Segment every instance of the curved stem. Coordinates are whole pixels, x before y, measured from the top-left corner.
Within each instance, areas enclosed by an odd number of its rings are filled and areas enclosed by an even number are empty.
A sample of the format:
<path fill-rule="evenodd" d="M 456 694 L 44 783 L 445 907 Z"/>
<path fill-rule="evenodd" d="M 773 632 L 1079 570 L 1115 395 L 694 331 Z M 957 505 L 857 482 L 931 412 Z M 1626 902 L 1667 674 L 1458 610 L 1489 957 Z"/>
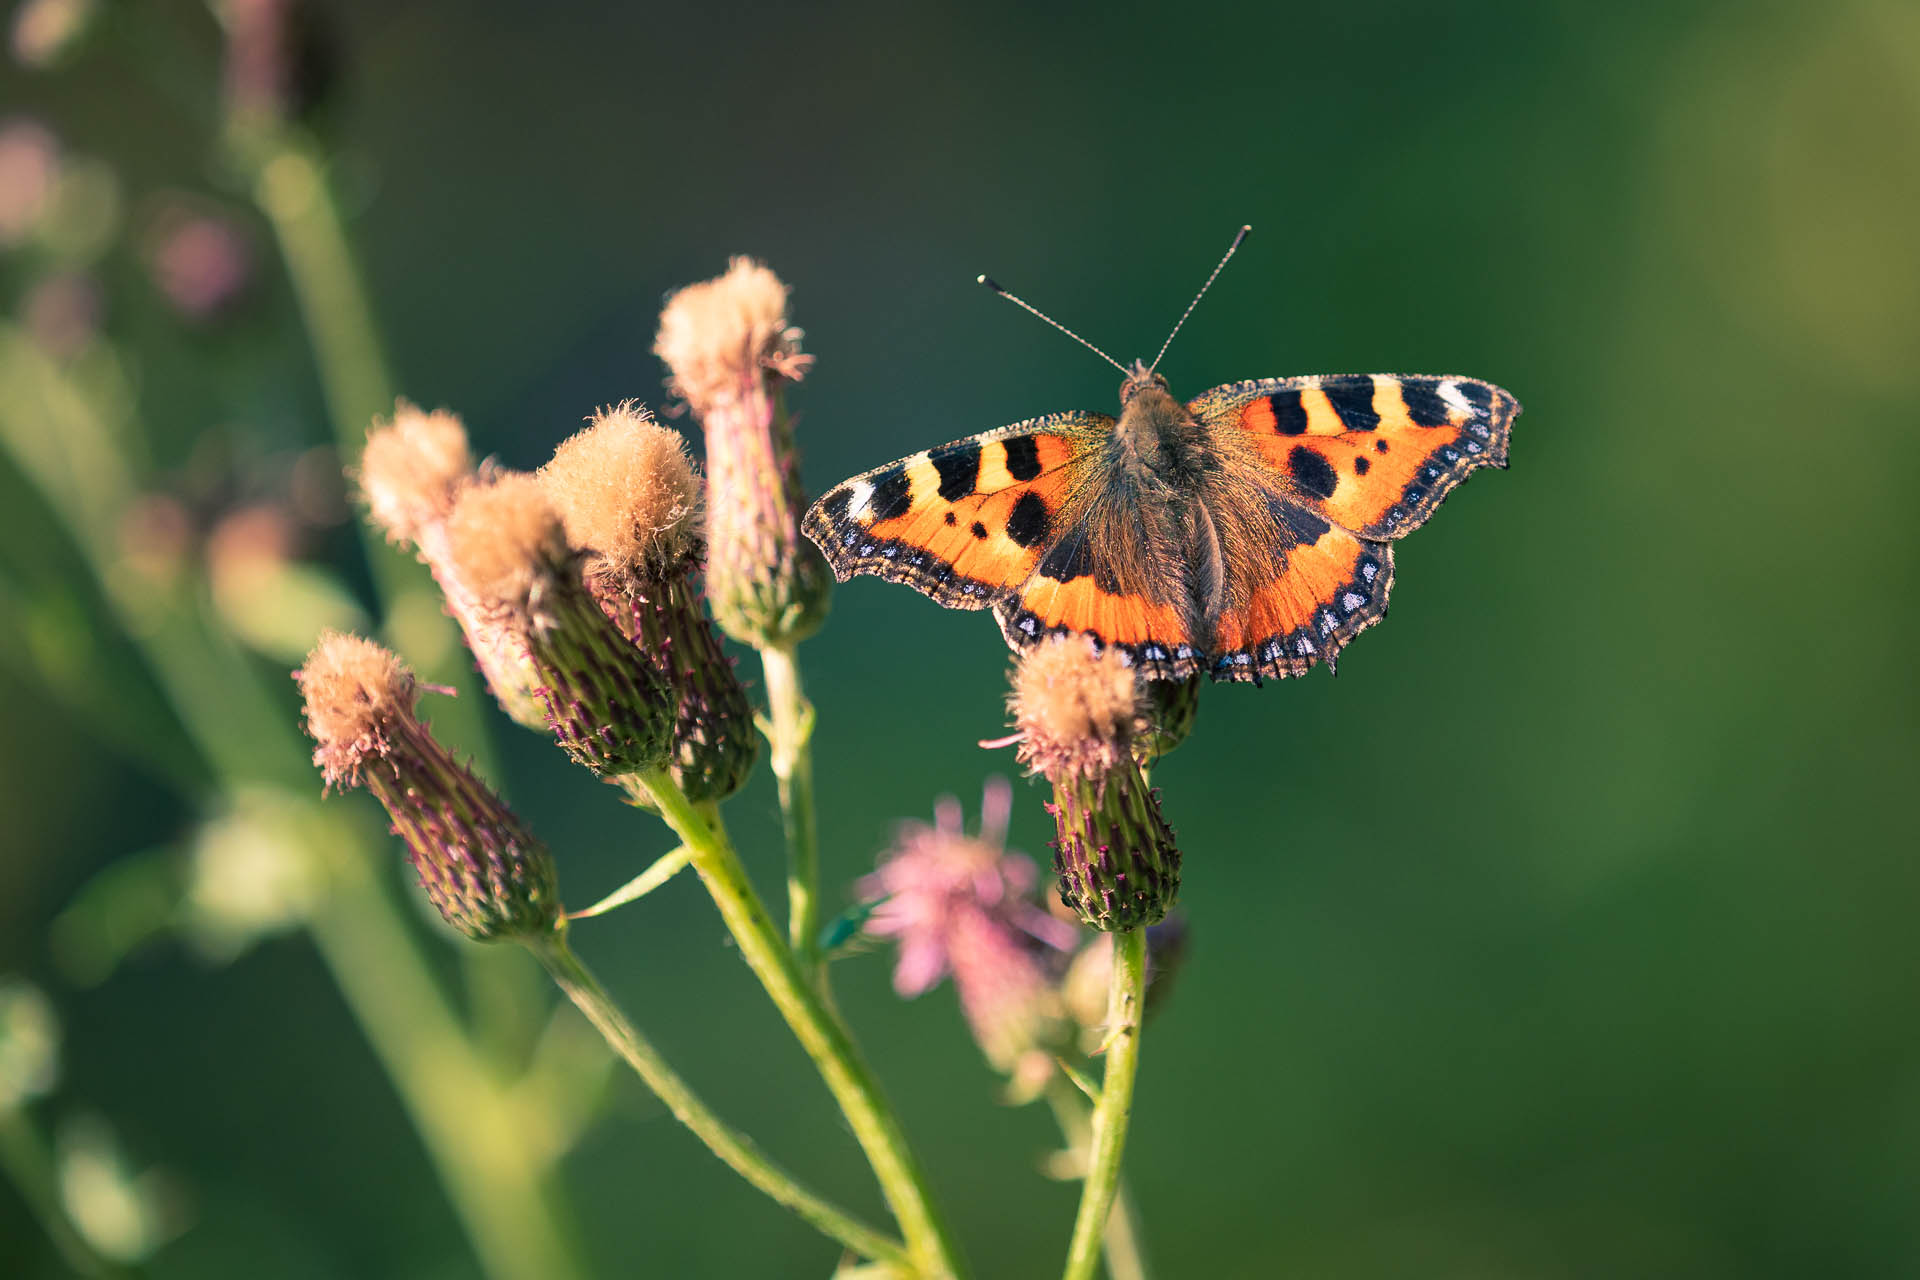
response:
<path fill-rule="evenodd" d="M 582 1274 L 536 1162 L 527 1153 L 526 1133 L 431 978 L 399 908 L 361 848 L 351 847 L 333 859 L 330 890 L 309 924 L 319 950 L 374 1051 L 389 1074 L 488 1276 L 501 1280 L 553 1280 Z"/>
<path fill-rule="evenodd" d="M 1117 1192 L 1138 1063 L 1141 1018 L 1145 991 L 1145 930 L 1137 929 L 1115 934 L 1105 1072 L 1102 1090 L 1094 1112 L 1089 1162 L 1063 1280 L 1092 1280 L 1101 1257 L 1101 1241 Z"/>
<path fill-rule="evenodd" d="M 903 1232 L 915 1269 L 928 1280 L 956 1276 L 961 1272 L 953 1242 L 934 1208 L 925 1177 L 907 1148 L 901 1128 L 850 1037 L 808 981 L 752 886 L 730 842 L 697 811 L 665 769 L 650 769 L 637 775 L 653 798 L 662 816 L 691 851 L 693 864 L 708 889 L 743 956 L 818 1069 L 866 1155 L 882 1191 Z"/>
<path fill-rule="evenodd" d="M 819 946 L 819 856 L 810 746 L 813 711 L 802 690 L 796 652 L 793 647 L 769 647 L 760 649 L 770 711 L 769 741 L 772 767 L 776 777 L 789 854 L 788 872 L 789 942 L 805 974 L 825 992 L 827 975 Z"/>
<path fill-rule="evenodd" d="M 905 1265 L 909 1260 L 904 1247 L 798 1184 L 790 1174 L 766 1157 L 750 1139 L 738 1133 L 712 1112 L 663 1059 L 654 1046 L 639 1033 L 568 946 L 563 931 L 525 941 L 567 995 L 671 1112 L 724 1162 L 762 1192 L 865 1259 Z"/>
<path fill-rule="evenodd" d="M 1124 1178 L 1117 1185 L 1113 1208 L 1103 1232 L 1103 1246 L 1109 1280 L 1149 1280 L 1137 1209 Z M 1088 1105 L 1076 1086 L 1063 1075 L 1056 1074 L 1047 1087 L 1046 1097 L 1069 1147 L 1085 1157 L 1090 1143 L 1091 1123 Z"/>

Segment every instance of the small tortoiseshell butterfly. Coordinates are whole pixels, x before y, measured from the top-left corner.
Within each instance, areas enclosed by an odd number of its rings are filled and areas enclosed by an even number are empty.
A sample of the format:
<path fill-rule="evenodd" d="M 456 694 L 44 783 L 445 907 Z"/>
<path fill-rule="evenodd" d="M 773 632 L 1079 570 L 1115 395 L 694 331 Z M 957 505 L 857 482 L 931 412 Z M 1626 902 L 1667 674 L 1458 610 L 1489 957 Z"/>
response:
<path fill-rule="evenodd" d="M 1154 361 L 1122 368 L 1121 416 L 1076 411 L 1036 418 L 918 453 L 839 484 L 812 506 L 802 524 L 842 581 L 862 572 L 909 585 L 949 608 L 992 609 L 1016 651 L 1057 633 L 1079 633 L 1123 651 L 1151 679 L 1182 679 L 1202 671 L 1217 680 L 1252 681 L 1303 674 L 1384 616 L 1393 573 L 1391 543 L 1419 526 L 1466 475 L 1483 466 L 1506 467 L 1510 424 L 1521 406 L 1502 388 L 1472 378 L 1362 374 L 1245 381 L 1215 388 L 1182 405 L 1155 369 L 1173 334 Z M 1248 231 L 1243 227 L 1201 295 Z M 1035 310 L 982 277 L 982 282 L 1030 311 Z"/>

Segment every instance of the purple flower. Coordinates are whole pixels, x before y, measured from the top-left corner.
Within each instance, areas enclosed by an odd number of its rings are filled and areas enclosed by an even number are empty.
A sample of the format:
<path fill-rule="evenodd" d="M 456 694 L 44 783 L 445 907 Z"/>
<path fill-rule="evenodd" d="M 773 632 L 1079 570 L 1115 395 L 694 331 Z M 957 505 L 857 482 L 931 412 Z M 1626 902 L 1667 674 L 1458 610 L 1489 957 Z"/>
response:
<path fill-rule="evenodd" d="M 1029 1052 L 1057 1041 L 1063 1025 L 1057 980 L 1063 957 L 1078 944 L 1079 931 L 1034 903 L 1037 872 L 1030 859 L 1004 849 L 1012 792 L 1007 780 L 994 778 L 985 787 L 980 830 L 972 837 L 965 834 L 960 803 L 950 796 L 938 801 L 934 826 L 912 821 L 902 824 L 895 846 L 883 855 L 878 870 L 858 883 L 862 899 L 880 901 L 865 928 L 869 935 L 893 939 L 899 947 L 893 987 L 904 998 L 918 997 L 951 973 L 972 1032 L 990 1062 L 1011 1074 Z"/>

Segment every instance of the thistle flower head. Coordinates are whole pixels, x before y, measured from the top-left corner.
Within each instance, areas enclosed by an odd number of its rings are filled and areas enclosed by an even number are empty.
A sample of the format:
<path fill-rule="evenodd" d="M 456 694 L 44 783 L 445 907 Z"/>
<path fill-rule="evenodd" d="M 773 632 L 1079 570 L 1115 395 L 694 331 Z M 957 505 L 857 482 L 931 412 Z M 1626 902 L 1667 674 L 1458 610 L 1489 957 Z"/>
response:
<path fill-rule="evenodd" d="M 457 415 L 445 409 L 424 412 L 402 398 L 389 421 L 375 421 L 369 433 L 355 478 L 371 520 L 396 544 L 411 543 L 444 592 L 449 613 L 456 619 L 490 690 L 505 712 L 523 727 L 545 729 L 545 707 L 537 692 L 539 681 L 517 639 L 483 609 L 452 570 L 448 539 L 448 519 L 461 492 L 477 481 L 465 426 Z"/>
<path fill-rule="evenodd" d="M 361 637 L 327 632 L 295 676 L 304 697 L 306 727 L 316 743 L 315 758 L 330 786 L 363 785 L 383 803 L 406 847 L 426 894 L 450 925 L 476 941 L 551 931 L 559 920 L 559 902 L 552 857 L 495 795 L 441 746 L 414 712 L 419 690 L 413 675 L 391 652 Z"/>
<path fill-rule="evenodd" d="M 1054 801 L 1048 808 L 1056 819 L 1055 866 L 1061 898 L 1087 925 L 1105 931 L 1123 931 L 1155 923 L 1164 916 L 1178 894 L 1180 857 L 1172 832 L 1160 814 L 1157 794 L 1148 788 L 1134 750 L 1146 708 L 1136 676 L 1113 649 L 1098 653 L 1078 637 L 1061 637 L 1027 651 L 1015 668 L 1010 706 L 1021 739 L 1020 759 L 1053 783 Z"/>
<path fill-rule="evenodd" d="M 1128 752 L 1141 710 L 1138 680 L 1117 649 L 1096 654 L 1083 639 L 1059 636 L 1028 651 L 1015 667 L 1009 708 L 1021 737 L 1020 760 L 1050 778 L 1066 775 L 1097 777 L 1110 773 Z"/>
<path fill-rule="evenodd" d="M 671 387 L 693 410 L 705 431 L 708 474 L 708 591 L 717 623 L 734 639 L 760 647 L 792 645 L 816 629 L 825 615 L 831 577 L 817 549 L 799 535 L 798 520 L 806 506 L 782 386 L 803 376 L 811 360 L 798 351 L 799 332 L 786 317 L 787 288 L 770 270 L 745 258 L 735 258 L 727 275 L 677 291 L 662 312 L 655 350 L 669 366 Z"/>
<path fill-rule="evenodd" d="M 589 428 L 563 443 L 538 479 L 564 524 L 569 542 L 584 555 L 587 584 L 609 618 L 647 659 L 675 705 L 671 771 L 690 799 L 715 802 L 738 790 L 750 772 L 759 746 L 748 699 L 701 605 L 693 579 L 701 551 L 697 528 L 699 481 L 678 434 L 654 422 L 644 410 L 629 404 L 601 412 Z"/>
<path fill-rule="evenodd" d="M 579 559 L 567 544 L 561 520 L 535 476 L 503 473 L 462 490 L 445 525 L 449 573 L 457 589 L 472 601 L 478 615 L 519 644 L 536 679 L 550 726 L 569 755 L 603 777 L 630 774 L 666 762 L 672 705 L 669 693 L 643 656 L 601 609 L 581 579 Z"/>
<path fill-rule="evenodd" d="M 391 750 L 394 731 L 413 716 L 419 693 L 412 673 L 392 652 L 370 640 L 348 633 L 326 632 L 295 677 L 303 695 L 307 733 L 317 742 L 314 761 L 331 787 L 358 786 L 366 761 L 383 757 Z"/>
<path fill-rule="evenodd" d="M 460 488 L 473 476 L 474 464 L 464 425 L 457 415 L 443 408 L 427 413 L 402 398 L 390 419 L 374 422 L 366 440 L 357 476 L 371 519 L 394 543 L 416 543 L 446 521 Z"/>
<path fill-rule="evenodd" d="M 799 351 L 801 331 L 790 324 L 787 314 L 788 288 L 769 268 L 744 256 L 735 256 L 725 275 L 678 290 L 662 311 L 655 350 L 672 371 L 671 389 L 704 418 L 718 404 L 750 394 L 750 387 L 770 374 L 798 380 L 811 361 Z"/>
<path fill-rule="evenodd" d="M 597 413 L 589 427 L 563 442 L 538 474 L 548 497 L 562 518 L 568 541 L 610 572 L 632 578 L 656 577 L 679 570 L 698 542 L 699 480 L 678 433 L 656 423 L 646 410 L 630 401 Z"/>
<path fill-rule="evenodd" d="M 936 824 L 902 823 L 895 845 L 883 855 L 878 870 L 858 884 L 862 898 L 879 901 L 865 928 L 870 935 L 894 940 L 898 948 L 893 987 L 903 998 L 917 997 L 951 974 L 971 1030 L 987 1058 L 1005 1073 L 1017 1072 L 1026 1056 L 1058 1043 L 1064 1024 L 1054 977 L 1059 957 L 1074 945 L 1077 931 L 1031 901 L 1036 877 L 1032 862 L 1003 848 L 1009 795 L 1005 780 L 996 780 L 988 785 L 979 834 L 965 834 L 958 802 L 947 797 L 936 809 Z"/>
<path fill-rule="evenodd" d="M 508 472 L 463 491 L 447 519 L 448 550 L 459 581 L 486 605 L 519 619 L 521 627 L 553 626 L 546 612 L 549 597 L 561 590 L 576 565 L 560 519 L 534 476 Z"/>

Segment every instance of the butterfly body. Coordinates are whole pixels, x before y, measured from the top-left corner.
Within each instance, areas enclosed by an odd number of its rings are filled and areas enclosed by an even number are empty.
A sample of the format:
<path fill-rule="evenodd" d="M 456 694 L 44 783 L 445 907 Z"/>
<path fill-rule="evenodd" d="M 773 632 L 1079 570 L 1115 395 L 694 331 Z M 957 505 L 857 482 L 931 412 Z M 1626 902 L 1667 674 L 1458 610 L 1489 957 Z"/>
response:
<path fill-rule="evenodd" d="M 1019 650 L 1056 633 L 1078 633 L 1121 650 L 1152 678 L 1177 679 L 1204 672 L 1216 679 L 1252 681 L 1303 674 L 1384 615 L 1392 574 L 1392 541 L 1417 527 L 1461 478 L 1483 465 L 1506 466 L 1508 426 L 1520 407 L 1510 394 L 1476 379 L 1363 374 L 1230 383 L 1183 404 L 1153 370 L 1135 361 L 1121 390 L 1121 416 L 1076 412 L 1037 419 L 931 449 L 842 483 L 813 505 L 802 524 L 842 580 L 863 572 L 910 585 L 950 608 L 993 608 L 1009 643 Z"/>

